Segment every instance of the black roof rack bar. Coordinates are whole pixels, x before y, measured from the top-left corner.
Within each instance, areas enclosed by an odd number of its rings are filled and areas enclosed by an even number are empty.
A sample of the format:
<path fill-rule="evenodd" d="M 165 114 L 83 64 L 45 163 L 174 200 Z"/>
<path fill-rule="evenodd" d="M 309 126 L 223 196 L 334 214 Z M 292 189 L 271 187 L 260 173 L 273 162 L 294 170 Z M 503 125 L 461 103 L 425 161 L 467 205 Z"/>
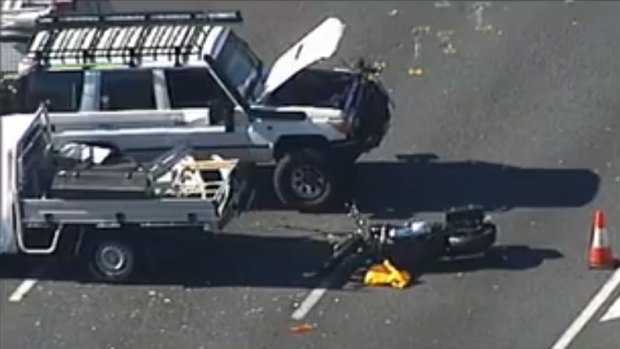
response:
<path fill-rule="evenodd" d="M 45 61 L 56 58 L 63 60 L 70 59 L 74 59 L 86 61 L 91 61 L 97 56 L 104 57 L 109 60 L 113 58 L 127 58 L 131 60 L 144 56 L 141 51 L 144 50 L 149 50 L 149 55 L 156 57 L 162 55 L 173 56 L 171 55 L 187 56 L 200 54 L 200 50 L 194 47 L 180 45 L 182 46 L 147 46 L 140 48 L 124 48 L 124 47 L 105 49 L 84 49 L 78 48 L 72 49 L 68 49 L 61 51 L 36 51 L 35 58 Z"/>
<path fill-rule="evenodd" d="M 214 11 L 192 12 L 155 12 L 125 13 L 102 15 L 90 15 L 42 16 L 36 20 L 36 26 L 38 30 L 47 29 L 54 29 L 84 27 L 105 27 L 159 25 L 187 25 L 192 24 L 196 25 L 223 24 L 242 23 L 243 19 L 240 11 L 235 10 L 233 11 Z"/>

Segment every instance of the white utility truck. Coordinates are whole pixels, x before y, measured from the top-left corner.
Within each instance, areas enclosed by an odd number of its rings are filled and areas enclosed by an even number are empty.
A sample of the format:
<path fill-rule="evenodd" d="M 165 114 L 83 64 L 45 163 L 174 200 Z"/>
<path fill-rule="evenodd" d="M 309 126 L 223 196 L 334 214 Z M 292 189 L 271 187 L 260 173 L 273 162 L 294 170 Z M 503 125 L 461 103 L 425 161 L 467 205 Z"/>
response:
<path fill-rule="evenodd" d="M 0 254 L 58 255 L 64 257 L 85 259 L 90 271 L 99 278 L 106 281 L 126 280 L 136 269 L 151 237 L 173 227 L 175 235 L 199 231 L 216 232 L 234 217 L 247 190 L 243 168 L 236 159 L 226 159 L 216 156 L 199 162 L 191 154 L 191 148 L 180 144 L 146 164 L 127 158 L 110 166 L 100 162 L 110 150 L 76 143 L 71 154 L 62 154 L 51 141 L 52 136 L 47 108 L 42 104 L 34 113 L 23 115 L 6 115 L 0 117 Z"/>
<path fill-rule="evenodd" d="M 182 143 L 190 145 L 199 159 L 214 154 L 256 164 L 276 164 L 273 177 L 275 191 L 282 202 L 298 209 L 321 209 L 335 203 L 344 180 L 340 165 L 352 164 L 362 154 L 379 146 L 388 130 L 391 116 L 389 96 L 371 69 L 332 69 L 313 67 L 316 63 L 335 55 L 346 25 L 336 17 L 328 17 L 268 67 L 230 27 L 243 21 L 239 11 L 178 13 L 129 13 L 106 15 L 47 16 L 37 19 L 37 27 L 16 81 L 13 113 L 31 115 L 42 100 L 48 101 L 55 143 L 78 142 L 107 147 L 114 150 L 105 162 L 110 163 L 125 155 L 141 159 L 149 159 Z"/>

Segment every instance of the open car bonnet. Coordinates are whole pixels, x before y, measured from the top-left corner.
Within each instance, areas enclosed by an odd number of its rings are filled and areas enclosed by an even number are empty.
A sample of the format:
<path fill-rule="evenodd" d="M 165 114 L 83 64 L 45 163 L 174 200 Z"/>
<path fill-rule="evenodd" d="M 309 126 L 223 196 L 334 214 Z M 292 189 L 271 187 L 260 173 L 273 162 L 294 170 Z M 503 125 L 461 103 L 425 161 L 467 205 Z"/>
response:
<path fill-rule="evenodd" d="M 325 20 L 279 57 L 273 65 L 265 82 L 263 96 L 268 94 L 274 91 L 300 71 L 309 66 L 321 60 L 329 58 L 333 56 L 337 49 L 344 32 L 345 24 L 339 19 L 334 17 L 330 17 Z"/>

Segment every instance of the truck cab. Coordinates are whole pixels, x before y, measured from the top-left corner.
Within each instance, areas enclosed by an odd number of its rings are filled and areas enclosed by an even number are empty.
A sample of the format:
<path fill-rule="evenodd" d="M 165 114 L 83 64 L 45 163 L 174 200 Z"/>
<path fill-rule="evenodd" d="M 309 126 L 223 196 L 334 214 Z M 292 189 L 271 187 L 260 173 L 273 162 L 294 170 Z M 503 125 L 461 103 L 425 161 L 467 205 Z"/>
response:
<path fill-rule="evenodd" d="M 127 14 L 90 18 L 82 16 L 46 17 L 39 21 L 40 28 L 33 37 L 28 54 L 22 62 L 16 97 L 16 113 L 32 113 L 41 100 L 48 100 L 55 143 L 76 142 L 107 146 L 115 150 L 112 155 L 126 154 L 145 159 L 173 147 L 181 141 L 191 144 L 199 156 L 207 157 L 214 153 L 252 163 L 275 163 L 274 186 L 282 202 L 298 208 L 322 208 L 334 200 L 339 184 L 335 164 L 353 162 L 362 154 L 379 146 L 388 130 L 390 118 L 389 97 L 378 81 L 363 71 L 317 68 L 314 64 L 334 56 L 346 25 L 336 17 L 326 18 L 271 65 L 266 65 L 230 26 L 241 21 L 240 12 L 221 13 L 149 14 Z"/>

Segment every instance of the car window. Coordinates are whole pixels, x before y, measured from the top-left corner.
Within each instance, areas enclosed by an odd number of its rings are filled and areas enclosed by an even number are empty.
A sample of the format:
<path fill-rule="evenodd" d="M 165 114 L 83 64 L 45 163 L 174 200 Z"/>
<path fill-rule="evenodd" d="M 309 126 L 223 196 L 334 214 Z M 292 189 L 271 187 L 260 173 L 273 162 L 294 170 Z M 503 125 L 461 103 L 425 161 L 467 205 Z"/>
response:
<path fill-rule="evenodd" d="M 99 105 L 100 110 L 107 110 L 111 111 L 116 110 L 155 109 L 156 107 L 153 83 L 152 70 L 110 70 L 101 72 L 100 98 Z"/>
<path fill-rule="evenodd" d="M 194 68 L 188 69 L 169 69 L 165 71 L 167 87 L 169 93 L 171 108 L 175 109 L 186 108 L 207 108 L 211 106 L 213 102 L 231 103 L 228 97 L 213 78 L 207 69 Z"/>
<path fill-rule="evenodd" d="M 22 112 L 34 112 L 43 101 L 49 101 L 48 111 L 69 112 L 79 110 L 82 95 L 83 79 L 83 73 L 80 71 L 39 71 L 31 73 L 24 81 L 24 98 L 22 108 Z"/>

